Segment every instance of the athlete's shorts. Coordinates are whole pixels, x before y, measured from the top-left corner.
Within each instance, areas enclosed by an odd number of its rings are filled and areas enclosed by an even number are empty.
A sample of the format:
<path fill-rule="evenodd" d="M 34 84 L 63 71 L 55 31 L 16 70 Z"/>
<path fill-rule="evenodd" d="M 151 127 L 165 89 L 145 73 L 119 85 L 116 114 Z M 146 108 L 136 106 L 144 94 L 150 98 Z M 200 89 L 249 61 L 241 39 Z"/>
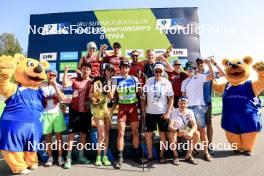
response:
<path fill-rule="evenodd" d="M 138 113 L 137 108 L 137 103 L 133 103 L 135 104 L 119 104 L 118 115 L 118 120 L 116 121 L 121 122 L 127 123 L 126 122 L 128 119 L 128 122 L 135 122 L 139 121 Z"/>
<path fill-rule="evenodd" d="M 194 114 L 198 128 L 205 128 L 206 125 L 205 120 L 205 115 L 207 108 L 205 105 L 197 105 L 193 106 L 189 106 L 188 108 L 192 110 Z"/>
<path fill-rule="evenodd" d="M 76 111 L 71 107 L 69 107 L 69 118 L 68 133 L 78 133 L 76 132 L 88 133 L 90 131 L 91 127 L 91 120 L 92 116 L 91 111 L 87 112 L 80 112 Z"/>
<path fill-rule="evenodd" d="M 146 128 L 147 128 L 146 131 L 148 132 L 152 132 L 157 130 L 157 126 L 158 124 L 159 131 L 162 132 L 167 132 L 168 130 L 168 120 L 167 120 L 160 117 L 164 114 L 148 114 L 147 112 L 145 120 Z"/>
<path fill-rule="evenodd" d="M 111 117 L 110 116 L 109 111 L 107 105 L 107 103 L 104 103 L 99 105 L 93 106 L 92 104 L 91 108 L 92 114 L 94 118 L 102 119 L 107 118 Z"/>
<path fill-rule="evenodd" d="M 66 126 L 65 124 L 64 117 L 61 111 L 57 113 L 45 113 L 43 114 L 44 122 L 44 126 L 43 133 L 44 135 L 48 134 L 52 134 L 53 132 L 58 133 L 62 132 L 66 130 Z"/>

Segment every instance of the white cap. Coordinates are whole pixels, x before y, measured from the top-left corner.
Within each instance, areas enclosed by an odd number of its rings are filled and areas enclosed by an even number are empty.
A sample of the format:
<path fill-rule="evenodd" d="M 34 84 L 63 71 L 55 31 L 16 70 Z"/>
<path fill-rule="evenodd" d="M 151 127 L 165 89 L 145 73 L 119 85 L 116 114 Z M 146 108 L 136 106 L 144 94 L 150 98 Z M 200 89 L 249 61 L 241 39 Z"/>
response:
<path fill-rule="evenodd" d="M 157 69 L 161 69 L 163 72 L 164 70 L 165 69 L 163 64 L 161 63 L 157 63 L 156 65 L 155 63 L 154 70 Z"/>
<path fill-rule="evenodd" d="M 97 49 L 97 47 L 95 43 L 96 42 L 91 42 L 87 43 L 87 50 L 91 50 L 89 49 L 93 48 Z"/>

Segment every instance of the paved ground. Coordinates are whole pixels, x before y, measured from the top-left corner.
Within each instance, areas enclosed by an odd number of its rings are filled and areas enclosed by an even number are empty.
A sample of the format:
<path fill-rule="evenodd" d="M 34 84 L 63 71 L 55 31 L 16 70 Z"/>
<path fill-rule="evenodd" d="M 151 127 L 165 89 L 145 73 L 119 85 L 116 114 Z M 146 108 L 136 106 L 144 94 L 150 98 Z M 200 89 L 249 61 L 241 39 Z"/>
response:
<path fill-rule="evenodd" d="M 214 156 L 214 161 L 210 163 L 206 162 L 200 159 L 202 155 L 198 156 L 199 165 L 197 166 L 190 165 L 186 163 L 181 162 L 180 166 L 174 166 L 170 163 L 160 164 L 157 162 L 152 163 L 151 166 L 150 172 L 142 172 L 142 167 L 138 165 L 131 161 L 126 162 L 121 170 L 116 170 L 111 167 L 96 167 L 93 165 L 75 165 L 69 170 L 65 170 L 61 168 L 56 166 L 49 168 L 45 168 L 42 166 L 37 170 L 32 172 L 31 176 L 47 176 L 45 175 L 54 176 L 62 175 L 65 176 L 85 176 L 90 175 L 103 176 L 107 175 L 108 176 L 131 176 L 146 176 L 151 175 L 156 176 L 165 176 L 176 175 L 193 176 L 197 175 L 208 176 L 214 175 L 215 176 L 219 175 L 220 176 L 227 175 L 238 176 L 258 176 L 263 175 L 264 169 L 263 163 L 264 159 L 264 136 L 262 133 L 258 139 L 254 152 L 254 156 L 250 157 L 234 155 L 232 151 L 216 151 L 216 154 Z M 214 130 L 214 143 L 227 143 L 224 133 L 220 126 L 220 116 L 216 116 L 213 120 Z M 0 158 L 0 176 L 10 175 L 11 173 L 4 161 Z"/>

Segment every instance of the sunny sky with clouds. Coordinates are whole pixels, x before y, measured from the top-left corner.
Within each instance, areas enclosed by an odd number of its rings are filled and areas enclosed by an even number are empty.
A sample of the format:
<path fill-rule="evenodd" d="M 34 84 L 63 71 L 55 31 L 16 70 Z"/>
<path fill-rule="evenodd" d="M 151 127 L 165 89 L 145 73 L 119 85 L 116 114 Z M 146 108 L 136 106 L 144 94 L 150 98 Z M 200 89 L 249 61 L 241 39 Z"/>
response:
<path fill-rule="evenodd" d="M 249 55 L 253 57 L 255 61 L 260 60 L 264 60 L 264 52 L 263 45 L 264 41 L 263 24 L 263 11 L 264 1 L 260 0 L 245 1 L 237 0 L 230 1 L 228 0 L 215 1 L 207 0 L 99 0 L 67 0 L 59 1 L 50 0 L 40 1 L 28 0 L 24 1 L 18 0 L 1 0 L 0 5 L 1 9 L 0 24 L 0 33 L 5 32 L 10 32 L 15 34 L 22 46 L 24 51 L 27 51 L 28 39 L 28 35 L 27 31 L 29 22 L 30 14 L 37 14 L 61 12 L 98 10 L 117 9 L 146 8 L 179 7 L 198 7 L 198 13 L 200 25 L 200 30 L 205 29 L 207 30 L 201 31 L 200 37 L 201 55 L 204 57 L 213 55 L 217 58 L 218 62 L 224 58 L 232 58 L 237 57 L 241 58 L 247 55 Z M 214 30 L 224 30 L 228 30 L 225 32 L 214 32 Z"/>

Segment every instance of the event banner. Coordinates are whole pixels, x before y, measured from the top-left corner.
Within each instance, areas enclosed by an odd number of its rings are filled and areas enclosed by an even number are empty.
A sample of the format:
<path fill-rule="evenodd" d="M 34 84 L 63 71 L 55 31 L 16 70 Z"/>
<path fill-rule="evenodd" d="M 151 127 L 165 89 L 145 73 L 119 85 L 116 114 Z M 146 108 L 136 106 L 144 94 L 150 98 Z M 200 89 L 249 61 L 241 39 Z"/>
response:
<path fill-rule="evenodd" d="M 63 68 L 67 62 L 75 69 L 80 58 L 86 54 L 86 46 L 88 42 L 94 41 L 98 48 L 103 44 L 107 44 L 110 53 L 112 49 L 111 45 L 115 42 L 120 42 L 122 46 L 122 55 L 128 57 L 131 51 L 135 49 L 139 51 L 142 60 L 145 56 L 146 49 L 153 49 L 156 55 L 160 55 L 164 53 L 169 46 L 173 45 L 173 50 L 171 53 L 170 61 L 179 58 L 184 63 L 188 60 L 193 61 L 200 56 L 200 47 L 198 31 L 198 23 L 197 8 L 191 8 L 164 8 L 142 9 L 109 10 L 97 11 L 75 12 L 30 15 L 30 24 L 28 27 L 29 34 L 28 57 L 46 60 L 51 63 L 52 67 L 56 67 L 58 73 L 62 74 Z"/>

